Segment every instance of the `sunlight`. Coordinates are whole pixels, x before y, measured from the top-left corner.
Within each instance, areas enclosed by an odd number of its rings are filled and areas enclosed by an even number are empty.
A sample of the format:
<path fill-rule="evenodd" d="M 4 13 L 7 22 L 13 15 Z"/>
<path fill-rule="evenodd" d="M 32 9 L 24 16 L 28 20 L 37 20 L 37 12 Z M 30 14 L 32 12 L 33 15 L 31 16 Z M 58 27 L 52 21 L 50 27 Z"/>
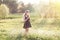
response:
<path fill-rule="evenodd" d="M 59 7 L 60 7 L 60 0 L 55 0 L 56 2 L 56 6 Z"/>
<path fill-rule="evenodd" d="M 56 0 L 56 4 L 60 9 L 60 0 Z"/>
<path fill-rule="evenodd" d="M 60 2 L 60 0 L 55 0 L 58 2 Z"/>
<path fill-rule="evenodd" d="M 57 3 L 55 2 L 60 3 L 60 0 L 49 0 L 52 2 Z"/>
<path fill-rule="evenodd" d="M 36 4 L 34 3 L 39 4 L 39 1 L 41 0 L 18 0 L 18 2 L 22 1 L 26 4 L 31 3 L 32 4 Z"/>
<path fill-rule="evenodd" d="M 40 4 L 38 3 L 43 2 L 47 4 L 49 1 L 50 0 L 18 0 L 18 2 L 23 1 L 26 5 L 27 3 L 36 4 Z"/>
<path fill-rule="evenodd" d="M 48 0 L 39 0 L 42 2 L 48 3 L 50 1 Z"/>
<path fill-rule="evenodd" d="M 49 4 L 49 0 L 40 0 L 40 3 L 45 4 Z"/>

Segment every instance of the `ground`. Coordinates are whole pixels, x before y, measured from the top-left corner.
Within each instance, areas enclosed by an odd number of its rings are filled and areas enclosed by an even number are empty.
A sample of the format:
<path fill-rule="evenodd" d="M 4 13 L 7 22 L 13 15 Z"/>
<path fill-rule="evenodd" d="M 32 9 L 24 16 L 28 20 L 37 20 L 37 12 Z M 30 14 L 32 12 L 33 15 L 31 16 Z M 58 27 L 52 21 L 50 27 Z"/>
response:
<path fill-rule="evenodd" d="M 56 22 L 56 19 L 54 22 L 54 18 L 50 18 L 48 19 L 44 18 L 40 18 L 39 16 L 39 19 L 37 15 L 37 17 L 35 16 L 31 16 L 31 22 L 32 26 L 29 31 L 28 34 L 27 38 L 25 37 L 24 36 L 25 29 L 24 31 L 23 26 L 23 18 L 22 17 L 18 18 L 8 19 L 4 19 L 0 20 L 0 39 L 3 40 L 9 40 L 7 39 L 12 40 L 23 40 L 21 39 L 26 40 L 60 40 L 60 31 L 59 33 L 60 29 L 59 25 L 60 27 L 59 22 L 60 22 L 58 18 Z M 56 24 L 53 23 L 57 22 L 56 23 Z M 37 20 L 36 21 L 36 19 L 37 19 Z M 46 22 L 46 20 L 47 20 L 47 21 Z"/>

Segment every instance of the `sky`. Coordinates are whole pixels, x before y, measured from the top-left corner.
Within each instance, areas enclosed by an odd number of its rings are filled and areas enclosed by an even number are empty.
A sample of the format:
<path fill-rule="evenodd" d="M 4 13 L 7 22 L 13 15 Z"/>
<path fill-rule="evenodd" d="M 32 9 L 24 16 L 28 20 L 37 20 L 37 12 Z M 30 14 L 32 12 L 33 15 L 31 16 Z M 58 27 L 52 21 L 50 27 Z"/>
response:
<path fill-rule="evenodd" d="M 27 3 L 36 4 L 40 4 L 38 3 L 43 2 L 47 4 L 49 1 L 50 0 L 18 0 L 18 2 L 23 1 L 26 5 Z"/>

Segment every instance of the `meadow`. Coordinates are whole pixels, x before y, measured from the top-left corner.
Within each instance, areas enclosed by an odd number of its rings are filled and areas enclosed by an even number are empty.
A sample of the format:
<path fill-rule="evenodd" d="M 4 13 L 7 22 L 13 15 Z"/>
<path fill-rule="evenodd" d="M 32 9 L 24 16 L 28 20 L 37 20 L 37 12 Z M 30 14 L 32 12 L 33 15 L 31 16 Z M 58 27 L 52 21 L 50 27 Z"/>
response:
<path fill-rule="evenodd" d="M 29 31 L 28 35 L 24 36 L 24 32 L 23 25 L 24 21 L 23 23 L 23 15 L 21 14 L 10 14 L 9 17 L 8 17 L 5 19 L 1 19 L 0 22 L 0 40 L 60 40 L 60 19 L 58 18 L 54 19 L 56 18 L 41 18 L 40 15 L 36 14 L 31 14 L 31 22 L 32 26 Z"/>

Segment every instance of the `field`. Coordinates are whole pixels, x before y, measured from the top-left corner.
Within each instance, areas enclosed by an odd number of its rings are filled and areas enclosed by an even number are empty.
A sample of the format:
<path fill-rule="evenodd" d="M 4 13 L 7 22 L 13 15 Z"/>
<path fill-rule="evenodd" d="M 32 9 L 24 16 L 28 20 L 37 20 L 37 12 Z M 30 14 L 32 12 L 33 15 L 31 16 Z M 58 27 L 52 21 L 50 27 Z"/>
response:
<path fill-rule="evenodd" d="M 23 15 L 21 14 L 16 14 L 18 15 L 14 14 L 10 14 L 9 17 L 8 17 L 5 19 L 1 19 L 0 22 L 0 40 L 60 40 L 60 19 L 58 18 L 54 19 L 56 18 L 41 18 L 40 15 L 37 14 L 33 15 L 31 13 L 31 21 L 32 27 L 31 27 L 27 36 L 24 36 L 23 22 Z"/>

